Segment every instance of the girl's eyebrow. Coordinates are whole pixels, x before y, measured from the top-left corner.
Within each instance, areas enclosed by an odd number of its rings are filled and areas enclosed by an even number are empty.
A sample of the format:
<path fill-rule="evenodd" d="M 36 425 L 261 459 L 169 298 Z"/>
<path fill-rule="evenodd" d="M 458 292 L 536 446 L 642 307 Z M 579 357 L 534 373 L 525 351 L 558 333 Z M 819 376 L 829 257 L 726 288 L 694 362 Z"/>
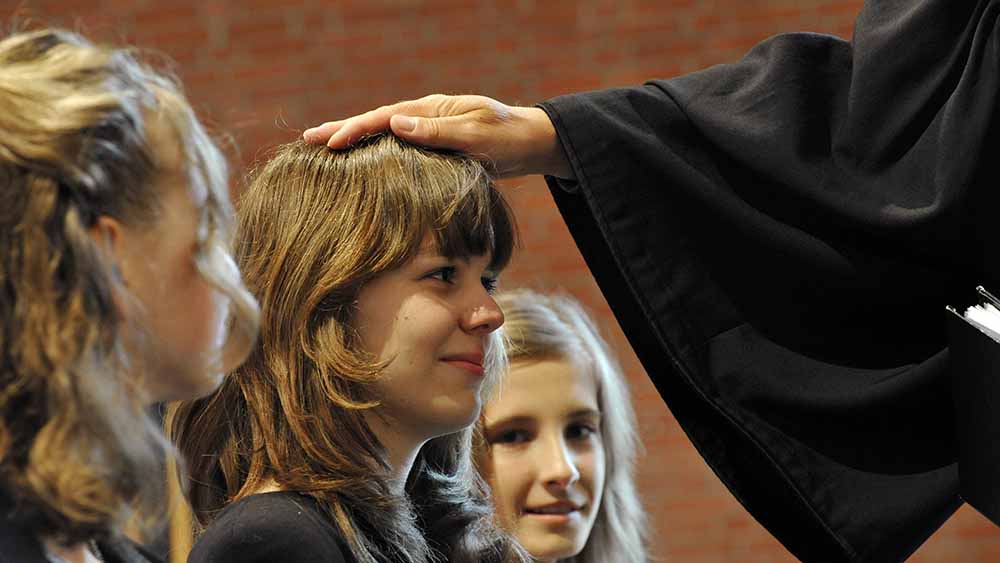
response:
<path fill-rule="evenodd" d="M 514 424 L 527 424 L 532 422 L 532 417 L 525 415 L 510 415 L 512 416 L 502 417 L 494 420 L 484 419 L 484 427 L 488 430 L 493 427 Z"/>
<path fill-rule="evenodd" d="M 484 428 L 489 429 L 498 426 L 513 424 L 529 424 L 533 422 L 534 418 L 528 415 L 515 414 L 495 419 L 484 419 Z M 601 419 L 603 415 L 599 410 L 589 407 L 584 407 L 573 410 L 564 416 L 567 419 L 588 418 Z"/>
<path fill-rule="evenodd" d="M 436 244 L 430 243 L 432 244 L 425 244 L 419 247 L 417 254 L 419 256 L 443 256 L 440 251 L 440 248 Z"/>
<path fill-rule="evenodd" d="M 588 407 L 576 410 L 575 410 L 568 414 L 568 418 L 594 418 L 601 419 L 603 415 L 599 410 L 592 408 Z"/>
<path fill-rule="evenodd" d="M 476 255 L 460 256 L 446 256 L 436 247 L 421 247 L 414 258 L 431 259 L 442 259 L 460 262 L 467 266 Z M 483 274 L 493 277 L 499 277 L 499 273 L 489 269 L 487 269 Z"/>
<path fill-rule="evenodd" d="M 448 257 L 444 256 L 436 246 L 424 246 L 419 249 L 413 257 L 413 259 L 429 260 L 448 259 Z"/>

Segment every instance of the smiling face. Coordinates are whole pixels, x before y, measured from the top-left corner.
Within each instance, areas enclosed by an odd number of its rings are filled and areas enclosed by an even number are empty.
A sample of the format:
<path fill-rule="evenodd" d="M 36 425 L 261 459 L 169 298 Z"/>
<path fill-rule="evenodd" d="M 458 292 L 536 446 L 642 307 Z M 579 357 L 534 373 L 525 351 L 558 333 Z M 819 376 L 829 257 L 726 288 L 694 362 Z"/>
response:
<path fill-rule="evenodd" d="M 381 275 L 364 285 L 358 295 L 357 310 L 352 322 L 360 337 L 362 347 L 381 361 L 390 362 L 374 385 L 380 405 L 374 411 L 370 422 L 382 442 L 391 449 L 394 443 L 418 442 L 463 429 L 475 421 L 480 412 L 482 390 L 485 379 L 483 367 L 487 338 L 503 324 L 503 315 L 491 296 L 496 276 L 488 270 L 489 256 L 475 256 L 468 259 L 448 259 L 439 254 L 432 238 L 426 238 L 416 256 L 398 268 Z"/>
<path fill-rule="evenodd" d="M 489 449 L 482 464 L 492 489 L 499 520 L 537 560 L 550 561 L 578 554 L 586 544 L 600 507 L 605 477 L 605 457 L 601 434 L 596 380 L 573 362 L 561 359 L 544 359 L 513 362 L 496 397 L 484 407 L 484 430 Z"/>

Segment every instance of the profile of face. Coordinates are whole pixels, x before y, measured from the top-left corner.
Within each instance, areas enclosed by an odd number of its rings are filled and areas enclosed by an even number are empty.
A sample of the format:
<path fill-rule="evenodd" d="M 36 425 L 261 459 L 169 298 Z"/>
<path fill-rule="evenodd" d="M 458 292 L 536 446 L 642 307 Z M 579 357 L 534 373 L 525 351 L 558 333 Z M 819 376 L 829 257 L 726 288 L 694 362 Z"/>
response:
<path fill-rule="evenodd" d="M 352 323 L 365 350 L 388 364 L 375 384 L 380 403 L 374 413 L 396 432 L 409 433 L 408 439 L 424 440 L 460 430 L 473 424 L 480 412 L 485 376 L 483 366 L 488 337 L 503 324 L 503 315 L 492 296 L 496 274 L 489 271 L 490 255 L 451 259 L 440 255 L 432 237 L 426 237 L 416 255 L 398 268 L 381 274 L 364 285 L 358 294 L 356 310 Z"/>
<path fill-rule="evenodd" d="M 480 463 L 492 489 L 498 517 L 502 526 L 511 532 L 537 561 L 552 561 L 578 554 L 586 544 L 601 505 L 606 470 L 596 379 L 582 367 L 566 358 L 520 360 L 512 363 L 495 398 L 488 402 L 483 411 L 484 431 L 488 449 Z"/>
<path fill-rule="evenodd" d="M 193 186 L 184 173 L 178 148 L 170 135 L 163 134 L 162 129 L 151 127 L 165 172 L 157 180 L 161 196 L 160 211 L 152 223 L 129 224 L 101 217 L 93 235 L 105 238 L 113 248 L 128 295 L 119 304 L 127 316 L 133 316 L 142 328 L 141 342 L 135 345 L 137 354 L 145 358 L 139 379 L 149 401 L 165 401 L 199 397 L 213 391 L 221 381 L 220 353 L 227 336 L 228 297 L 213 287 L 198 270 L 195 259 L 201 248 L 200 240 L 208 227 L 207 190 L 204 186 Z"/>

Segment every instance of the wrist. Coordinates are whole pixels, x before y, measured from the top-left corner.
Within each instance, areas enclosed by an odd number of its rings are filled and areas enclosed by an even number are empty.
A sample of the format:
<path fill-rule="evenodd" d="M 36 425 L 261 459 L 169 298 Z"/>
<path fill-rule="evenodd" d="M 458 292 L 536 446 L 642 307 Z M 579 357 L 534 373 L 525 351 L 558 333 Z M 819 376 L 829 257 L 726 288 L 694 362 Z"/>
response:
<path fill-rule="evenodd" d="M 540 174 L 569 179 L 573 177 L 572 169 L 559 141 L 554 126 L 546 113 L 542 109 L 535 107 L 516 107 L 511 109 L 518 114 L 518 118 L 524 121 L 527 138 L 525 142 L 527 151 L 517 172 L 521 174 Z"/>

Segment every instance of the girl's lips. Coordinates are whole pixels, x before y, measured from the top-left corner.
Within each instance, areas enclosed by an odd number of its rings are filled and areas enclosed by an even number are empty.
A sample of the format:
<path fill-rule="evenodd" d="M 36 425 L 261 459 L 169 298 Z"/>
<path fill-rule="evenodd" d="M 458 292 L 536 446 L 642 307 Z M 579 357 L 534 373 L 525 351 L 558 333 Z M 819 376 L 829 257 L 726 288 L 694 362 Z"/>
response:
<path fill-rule="evenodd" d="M 457 358 L 446 358 L 441 360 L 445 363 L 464 370 L 479 376 L 483 375 L 484 371 L 482 365 L 469 360 Z"/>
<path fill-rule="evenodd" d="M 583 509 L 583 506 L 568 502 L 558 502 L 541 506 L 534 506 L 525 508 L 523 512 L 535 514 L 564 514 L 573 512 L 577 512 Z"/>
<path fill-rule="evenodd" d="M 581 517 L 580 509 L 564 507 L 554 510 L 544 508 L 534 509 L 526 509 L 523 513 L 523 515 L 547 524 L 567 524 Z"/>

